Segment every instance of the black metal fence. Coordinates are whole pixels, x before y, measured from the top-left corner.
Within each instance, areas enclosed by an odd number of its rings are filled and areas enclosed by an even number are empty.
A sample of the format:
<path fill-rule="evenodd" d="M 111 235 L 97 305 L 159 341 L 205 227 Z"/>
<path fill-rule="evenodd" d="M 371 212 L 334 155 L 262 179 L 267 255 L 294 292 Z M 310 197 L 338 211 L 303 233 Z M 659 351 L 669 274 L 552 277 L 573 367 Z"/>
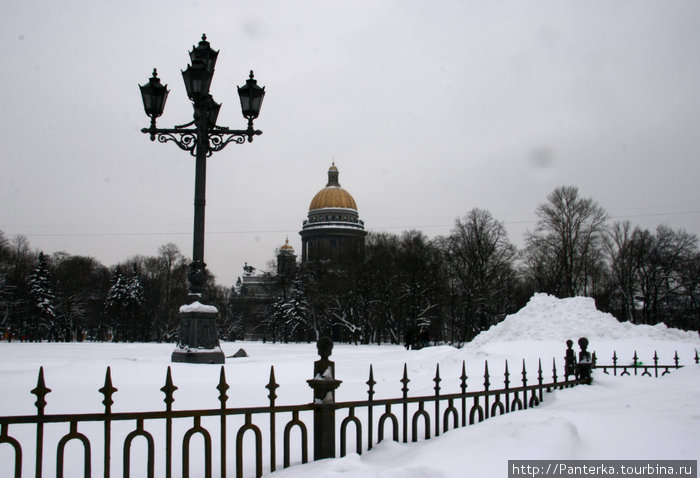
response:
<path fill-rule="evenodd" d="M 45 384 L 43 367 L 39 371 L 36 387 L 30 392 L 36 396 L 36 415 L 0 416 L 0 445 L 8 444 L 14 459 L 0 465 L 0 476 L 22 477 L 24 459 L 33 460 L 35 477 L 51 476 L 52 472 L 43 468 L 47 445 L 55 455 L 55 477 L 60 478 L 66 475 L 64 468 L 66 448 L 69 443 L 77 443 L 83 452 L 82 476 L 92 477 L 93 467 L 100 470 L 99 475 L 109 478 L 113 470 L 112 457 L 121 461 L 120 476 L 130 477 L 133 468 L 132 455 L 135 440 L 145 444 L 145 460 L 140 460 L 141 473 L 148 477 L 156 476 L 156 443 L 159 450 L 159 476 L 213 476 L 215 472 L 222 477 L 230 476 L 234 467 L 236 477 L 241 478 L 246 470 L 258 477 L 265 471 L 274 471 L 279 467 L 278 445 L 282 448 L 282 467 L 309 460 L 309 435 L 313 434 L 314 459 L 346 455 L 350 443 L 358 454 L 370 449 L 388 435 L 393 440 L 406 442 L 425 439 L 502 414 L 537 406 L 543 401 L 547 392 L 587 383 L 587 379 L 569 375 L 570 369 L 559 375 L 554 359 L 550 378 L 545 379 L 540 360 L 535 380 L 529 382 L 524 360 L 516 385 L 506 361 L 502 378 L 502 387 L 490 388 L 496 377 L 490 374 L 488 361 L 484 363 L 483 390 L 468 391 L 466 368 L 463 361 L 458 393 L 444 393 L 438 364 L 433 381 L 433 394 L 425 396 L 409 396 L 409 376 L 404 365 L 400 398 L 374 399 L 376 380 L 371 365 L 367 382 L 367 400 L 335 403 L 335 390 L 342 382 L 335 379 L 334 364 L 323 351 L 319 340 L 320 360 L 314 364 L 314 378 L 307 381 L 314 391 L 314 402 L 298 405 L 281 406 L 276 403 L 278 386 L 272 366 L 267 386 L 269 403 L 265 406 L 245 408 L 229 408 L 227 392 L 230 388 L 222 366 L 218 386 L 220 407 L 214 409 L 188 410 L 173 410 L 175 387 L 169 367 L 162 390 L 166 409 L 152 412 L 112 412 L 113 394 L 118 390 L 112 384 L 110 368 L 106 370 L 104 386 L 98 390 L 103 396 L 104 412 L 98 413 L 45 415 L 46 397 L 51 390 Z M 35 428 L 35 445 L 30 458 L 22 451 L 30 446 L 12 434 L 21 425 Z M 252 455 L 243 451 L 245 436 L 252 436 L 254 466 L 244 466 L 244 456 L 250 460 Z M 53 442 L 45 437 L 45 426 L 57 423 L 62 429 Z M 202 443 L 203 453 L 197 452 L 197 463 L 191 463 L 191 447 L 195 437 Z M 593 365 L 608 374 L 608 369 L 626 371 L 630 366 L 620 366 L 614 358 L 614 366 Z M 93 465 L 94 447 L 96 443 L 102 448 L 102 463 Z M 163 424 L 160 434 L 153 433 L 153 421 Z M 675 366 L 657 366 L 664 369 L 680 368 L 677 358 Z M 120 433 L 115 434 L 112 427 L 121 424 Z M 190 465 L 204 468 L 192 473 Z M 337 413 L 341 419 L 339 429 L 335 422 Z M 174 431 L 174 423 L 178 424 L 179 434 Z M 263 467 L 264 455 L 270 461 Z M 339 451 L 335 446 L 339 436 Z M 213 461 L 219 461 L 215 471 Z"/>
<path fill-rule="evenodd" d="M 625 364 L 620 364 L 616 351 L 613 351 L 612 364 L 598 364 L 595 352 L 593 355 L 593 368 L 602 370 L 606 375 L 611 373 L 615 376 L 620 375 L 620 376 L 631 375 L 652 376 L 652 371 L 654 377 L 666 375 L 672 370 L 682 368 L 677 351 L 674 353 L 673 364 L 660 364 L 658 355 L 655 350 L 651 364 L 642 362 L 636 351 L 634 352 L 631 363 Z M 700 355 L 696 349 L 694 359 L 695 364 L 700 364 Z"/>

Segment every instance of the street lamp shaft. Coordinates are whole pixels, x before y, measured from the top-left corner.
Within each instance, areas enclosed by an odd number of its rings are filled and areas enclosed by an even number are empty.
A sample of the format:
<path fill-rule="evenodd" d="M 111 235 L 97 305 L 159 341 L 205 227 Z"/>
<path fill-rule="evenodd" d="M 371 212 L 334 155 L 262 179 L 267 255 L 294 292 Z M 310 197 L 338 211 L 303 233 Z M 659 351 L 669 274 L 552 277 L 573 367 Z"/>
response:
<path fill-rule="evenodd" d="M 204 241 L 205 219 L 206 191 L 206 172 L 207 150 L 206 144 L 207 140 L 206 133 L 198 132 L 196 160 L 194 201 L 194 229 L 193 252 L 193 260 L 204 263 Z"/>
<path fill-rule="evenodd" d="M 196 141 L 196 155 L 194 202 L 193 249 L 193 259 L 190 269 L 189 277 L 191 298 L 196 299 L 201 297 L 203 287 L 206 282 L 206 265 L 204 261 L 205 219 L 206 191 L 206 163 L 209 153 L 209 134 L 211 117 L 209 113 L 213 100 L 209 97 L 194 102 L 194 124 L 197 132 Z"/>

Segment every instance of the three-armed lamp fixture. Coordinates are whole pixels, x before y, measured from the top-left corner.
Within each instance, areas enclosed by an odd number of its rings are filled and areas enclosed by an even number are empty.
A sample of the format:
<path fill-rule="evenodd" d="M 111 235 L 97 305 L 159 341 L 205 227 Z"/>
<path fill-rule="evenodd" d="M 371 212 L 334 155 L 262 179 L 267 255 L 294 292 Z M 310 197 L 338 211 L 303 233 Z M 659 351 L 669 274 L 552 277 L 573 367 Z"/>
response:
<path fill-rule="evenodd" d="M 258 85 L 252 70 L 244 86 L 238 88 L 242 114 L 248 121 L 247 130 L 235 130 L 216 125 L 221 104 L 216 103 L 209 92 L 218 55 L 203 35 L 200 43 L 189 52 L 191 62 L 182 73 L 188 98 L 192 101 L 194 112 L 192 122 L 170 128 L 156 128 L 156 121 L 163 113 L 169 90 L 161 83 L 155 68 L 151 78 L 140 89 L 146 115 L 151 118 L 150 127 L 140 130 L 150 136 L 151 142 L 157 138 L 160 143 L 172 142 L 196 158 L 195 181 L 193 251 L 189 274 L 189 303 L 180 308 L 181 325 L 178 345 L 172 357 L 172 361 L 203 363 L 223 363 L 224 357 L 219 345 L 215 319 L 219 313 L 215 307 L 202 304 L 202 292 L 207 280 L 206 265 L 204 261 L 204 220 L 206 177 L 206 160 L 214 151 L 219 151 L 232 142 L 239 144 L 252 141 L 255 136 L 263 133 L 254 129 L 253 122 L 259 115 L 266 89 Z"/>

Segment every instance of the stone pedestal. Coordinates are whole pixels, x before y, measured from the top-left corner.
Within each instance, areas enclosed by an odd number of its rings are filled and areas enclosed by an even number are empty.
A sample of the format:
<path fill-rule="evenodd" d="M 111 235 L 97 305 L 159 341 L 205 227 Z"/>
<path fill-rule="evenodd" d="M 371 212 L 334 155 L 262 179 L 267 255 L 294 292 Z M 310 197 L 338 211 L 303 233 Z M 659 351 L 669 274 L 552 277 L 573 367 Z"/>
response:
<path fill-rule="evenodd" d="M 306 381 L 314 391 L 315 398 L 313 403 L 314 425 L 314 460 L 335 457 L 335 434 L 336 430 L 335 425 L 335 403 L 334 392 L 341 383 L 341 381 L 332 379 L 314 379 Z"/>
<path fill-rule="evenodd" d="M 313 412 L 314 416 L 314 460 L 335 457 L 335 391 L 343 381 L 335 379 L 334 361 L 329 360 L 333 346 L 332 340 L 327 337 L 321 337 L 316 344 L 321 358 L 314 363 L 314 378 L 306 381 L 314 392 Z"/>
<path fill-rule="evenodd" d="M 182 306 L 179 313 L 180 325 L 178 344 L 171 357 L 172 362 L 200 363 L 205 364 L 222 364 L 226 361 L 224 354 L 220 347 L 217 333 L 216 320 L 218 316 L 218 311 L 216 307 L 193 302 L 193 304 Z"/>

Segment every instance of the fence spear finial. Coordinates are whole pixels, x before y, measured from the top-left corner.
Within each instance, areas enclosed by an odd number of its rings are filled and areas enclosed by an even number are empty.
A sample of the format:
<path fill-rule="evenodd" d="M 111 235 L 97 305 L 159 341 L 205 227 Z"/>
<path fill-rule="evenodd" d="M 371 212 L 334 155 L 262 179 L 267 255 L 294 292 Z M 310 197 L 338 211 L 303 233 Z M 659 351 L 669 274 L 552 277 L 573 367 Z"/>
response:
<path fill-rule="evenodd" d="M 510 383 L 509 375 L 510 376 L 509 368 L 507 359 L 505 361 L 504 381 L 504 388 L 508 390 Z"/>
<path fill-rule="evenodd" d="M 436 396 L 438 396 L 440 391 L 440 383 L 441 381 L 439 369 L 439 362 L 436 366 L 436 372 L 435 376 L 433 380 L 435 384 L 434 388 Z"/>
<path fill-rule="evenodd" d="M 406 398 L 409 390 L 408 387 L 408 383 L 411 381 L 408 379 L 407 372 L 407 366 L 404 362 L 403 377 L 400 381 L 403 384 L 402 391 L 404 398 Z"/>
<path fill-rule="evenodd" d="M 485 363 L 484 380 L 484 386 L 486 391 L 488 391 L 490 384 L 490 377 L 488 367 L 488 362 L 486 359 Z"/>
<path fill-rule="evenodd" d="M 269 391 L 269 395 L 268 397 L 272 406 L 274 406 L 275 401 L 277 397 L 276 393 L 276 389 L 280 387 L 276 382 L 274 370 L 274 366 L 271 366 L 270 372 L 269 383 L 265 386 Z"/>
<path fill-rule="evenodd" d="M 372 364 L 370 364 L 369 377 L 368 381 L 366 383 L 368 386 L 368 400 L 372 401 L 373 397 L 374 393 L 375 393 L 373 389 L 376 382 L 373 377 L 373 368 Z"/>
<path fill-rule="evenodd" d="M 45 386 L 43 367 L 41 365 L 38 376 L 37 385 L 30 393 L 35 394 L 37 398 L 35 405 L 37 409 L 37 415 L 44 415 L 44 410 L 47 404 L 45 396 L 52 391 Z"/>
<path fill-rule="evenodd" d="M 113 387 L 111 377 L 111 368 L 108 366 L 106 370 L 105 381 L 104 386 L 97 391 L 105 396 L 102 402 L 105 407 L 105 413 L 107 414 L 111 413 L 111 407 L 114 403 L 112 396 L 119 389 Z"/>
<path fill-rule="evenodd" d="M 461 385 L 462 393 L 466 393 L 468 376 L 466 374 L 466 369 L 465 362 L 463 359 L 462 366 L 462 373 L 460 378 L 461 382 Z"/>
<path fill-rule="evenodd" d="M 216 388 L 220 391 L 219 398 L 221 404 L 221 408 L 224 409 L 226 406 L 226 402 L 229 397 L 228 397 L 226 393 L 230 387 L 227 383 L 225 373 L 225 369 L 222 364 L 220 371 L 220 378 L 219 383 Z"/>
<path fill-rule="evenodd" d="M 179 388 L 173 384 L 171 373 L 171 368 L 169 365 L 167 369 L 165 385 L 160 389 L 165 395 L 164 401 L 166 404 L 166 410 L 171 411 L 174 400 L 174 392 Z"/>

